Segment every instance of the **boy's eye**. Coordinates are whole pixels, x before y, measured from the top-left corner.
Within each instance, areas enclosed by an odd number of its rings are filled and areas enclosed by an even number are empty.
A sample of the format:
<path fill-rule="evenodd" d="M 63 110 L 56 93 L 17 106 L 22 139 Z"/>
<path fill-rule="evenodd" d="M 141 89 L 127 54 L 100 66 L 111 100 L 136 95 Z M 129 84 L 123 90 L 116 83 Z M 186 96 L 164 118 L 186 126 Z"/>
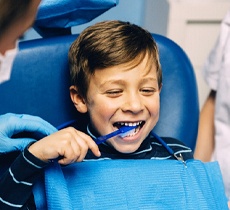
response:
<path fill-rule="evenodd" d="M 121 90 L 110 90 L 106 91 L 106 94 L 111 97 L 116 97 L 120 95 L 123 91 Z"/>
<path fill-rule="evenodd" d="M 151 95 L 156 92 L 156 89 L 154 88 L 143 88 L 142 87 L 141 92 L 145 93 L 143 94 Z"/>

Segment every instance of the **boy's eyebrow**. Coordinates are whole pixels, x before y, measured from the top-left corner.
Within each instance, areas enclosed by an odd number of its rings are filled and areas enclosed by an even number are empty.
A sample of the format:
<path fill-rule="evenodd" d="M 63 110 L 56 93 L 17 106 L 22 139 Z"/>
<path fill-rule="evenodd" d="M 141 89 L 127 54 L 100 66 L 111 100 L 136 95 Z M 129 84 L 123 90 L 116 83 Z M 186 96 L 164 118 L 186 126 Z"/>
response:
<path fill-rule="evenodd" d="M 125 80 L 124 80 L 118 79 L 120 80 L 110 80 L 106 81 L 101 84 L 100 85 L 99 87 L 101 88 L 105 86 L 105 85 L 116 84 L 124 85 L 125 84 Z M 141 83 L 150 82 L 148 81 L 156 82 L 158 81 L 157 78 L 152 77 L 149 77 L 141 79 L 140 83 Z"/>
<path fill-rule="evenodd" d="M 106 81 L 99 85 L 101 86 L 98 87 L 104 87 L 105 85 L 114 84 L 112 83 L 117 84 L 124 85 L 125 83 L 125 81 L 120 79 L 118 80 L 110 80 Z"/>
<path fill-rule="evenodd" d="M 158 81 L 157 78 L 153 77 L 146 77 L 148 78 L 144 78 L 140 81 L 143 82 L 153 81 L 156 82 Z"/>

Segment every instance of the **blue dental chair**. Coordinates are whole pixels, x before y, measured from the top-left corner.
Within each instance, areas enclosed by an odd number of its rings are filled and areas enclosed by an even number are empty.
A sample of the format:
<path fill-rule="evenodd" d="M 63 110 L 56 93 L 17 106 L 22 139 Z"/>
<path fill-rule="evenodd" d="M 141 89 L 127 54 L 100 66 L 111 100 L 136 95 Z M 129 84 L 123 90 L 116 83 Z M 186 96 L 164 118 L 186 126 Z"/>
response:
<path fill-rule="evenodd" d="M 0 114 L 11 112 L 14 113 L 22 113 L 40 116 L 55 126 L 57 126 L 75 119 L 83 123 L 85 116 L 77 112 L 70 99 L 69 92 L 70 81 L 69 80 L 68 57 L 68 49 L 71 43 L 76 39 L 77 35 L 66 35 L 21 42 L 19 46 L 20 50 L 13 65 L 11 80 L 0 85 L 0 93 L 1 99 Z M 159 136 L 165 136 L 177 138 L 193 149 L 194 149 L 197 133 L 199 112 L 197 86 L 193 68 L 188 58 L 183 50 L 175 43 L 167 38 L 156 34 L 152 34 L 159 48 L 161 62 L 163 74 L 163 87 L 160 96 L 161 103 L 160 118 L 154 130 Z"/>
<path fill-rule="evenodd" d="M 195 209 L 187 207 L 196 205 L 202 201 L 206 204 L 206 200 L 210 205 L 218 203 L 220 207 L 213 205 L 212 209 L 225 209 L 224 191 L 218 165 L 208 164 L 206 168 L 202 163 L 189 161 L 186 169 L 183 164 L 174 160 L 162 162 L 164 160 L 136 160 L 132 162 L 120 160 L 108 161 L 92 161 L 75 164 L 80 168 L 72 168 L 72 165 L 64 167 L 65 177 L 58 164 L 45 171 L 44 178 L 34 192 L 38 200 L 45 201 L 44 195 L 50 198 L 46 204 L 54 207 L 49 209 L 72 209 L 67 206 L 69 200 L 68 192 L 73 193 L 62 183 L 70 183 L 65 180 L 71 180 L 71 184 L 78 191 L 74 197 L 77 201 L 70 199 L 76 204 L 80 200 L 87 207 L 78 209 L 102 209 L 99 205 L 111 206 L 122 200 L 124 205 L 106 209 L 128 209 L 126 204 L 130 202 L 134 207 L 129 209 L 136 209 L 140 206 L 151 205 L 151 208 L 146 207 L 141 209 L 175 209 L 183 204 L 184 208 L 178 209 Z M 65 35 L 28 41 L 20 43 L 20 50 L 13 65 L 11 80 L 0 85 L 0 94 L 1 98 L 0 115 L 9 112 L 30 114 L 40 116 L 55 126 L 62 125 L 76 119 L 81 123 L 87 123 L 85 116 L 77 112 L 69 97 L 69 86 L 68 49 L 71 43 L 76 39 L 77 35 Z M 161 106 L 159 121 L 153 131 L 160 136 L 167 136 L 177 138 L 194 149 L 197 134 L 199 110 L 196 80 L 192 66 L 184 51 L 175 43 L 167 38 L 156 34 L 152 34 L 159 48 L 160 58 L 163 74 L 163 87 L 160 94 Z M 0 165 L 13 160 L 9 159 L 0 160 Z M 199 205 L 198 209 L 211 209 Z M 45 186 L 46 194 L 40 186 Z M 157 208 L 152 208 L 152 204 L 156 204 Z M 101 197 L 96 200 L 95 194 Z M 173 204 L 175 208 L 169 208 Z M 47 184 L 43 185 L 44 179 Z M 60 178 L 66 177 L 64 181 Z M 76 180 L 73 185 L 72 180 Z"/>

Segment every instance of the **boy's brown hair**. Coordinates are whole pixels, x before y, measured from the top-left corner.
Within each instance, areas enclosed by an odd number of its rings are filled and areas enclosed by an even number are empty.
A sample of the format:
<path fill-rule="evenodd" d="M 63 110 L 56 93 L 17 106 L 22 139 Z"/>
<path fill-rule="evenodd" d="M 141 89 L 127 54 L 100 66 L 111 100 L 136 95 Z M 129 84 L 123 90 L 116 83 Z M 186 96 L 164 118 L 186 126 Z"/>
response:
<path fill-rule="evenodd" d="M 69 51 L 69 59 L 71 80 L 71 84 L 77 87 L 79 95 L 86 99 L 90 78 L 94 73 L 96 68 L 98 70 L 123 64 L 127 64 L 133 67 L 137 66 L 143 59 L 148 54 L 150 65 L 153 61 L 157 68 L 158 84 L 160 88 L 162 81 L 162 75 L 157 45 L 150 33 L 137 25 L 121 21 L 104 21 L 96 24 L 85 29 L 72 44 Z"/>

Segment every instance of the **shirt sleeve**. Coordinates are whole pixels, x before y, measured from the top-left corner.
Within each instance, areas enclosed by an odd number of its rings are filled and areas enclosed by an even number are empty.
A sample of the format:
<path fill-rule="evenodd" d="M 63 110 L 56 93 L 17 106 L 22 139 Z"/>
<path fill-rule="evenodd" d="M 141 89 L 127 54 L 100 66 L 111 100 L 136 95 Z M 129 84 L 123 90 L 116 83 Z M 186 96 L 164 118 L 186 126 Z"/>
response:
<path fill-rule="evenodd" d="M 228 41 L 230 32 L 230 9 L 229 11 L 226 15 L 221 24 L 220 33 L 215 44 L 210 53 L 204 65 L 203 71 L 202 71 L 204 79 L 208 85 L 211 89 L 216 91 L 218 86 L 220 72 L 223 67 L 224 55 L 225 50 L 227 41 Z"/>
<path fill-rule="evenodd" d="M 15 160 L 7 171 L 3 175 L 0 180 L 0 209 L 10 210 L 22 208 L 27 202 L 32 194 L 32 189 L 33 185 L 38 178 L 42 175 L 42 170 L 47 164 L 34 156 L 29 152 L 27 147 Z"/>

